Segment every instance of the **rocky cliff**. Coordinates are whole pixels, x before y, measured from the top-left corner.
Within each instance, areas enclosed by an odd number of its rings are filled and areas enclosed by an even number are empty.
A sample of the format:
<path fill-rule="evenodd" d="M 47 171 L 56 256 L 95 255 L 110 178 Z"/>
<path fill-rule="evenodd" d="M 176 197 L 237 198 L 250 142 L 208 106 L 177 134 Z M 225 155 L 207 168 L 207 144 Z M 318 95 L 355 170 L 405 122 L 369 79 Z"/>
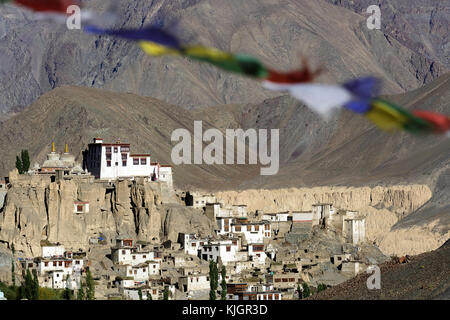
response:
<path fill-rule="evenodd" d="M 435 215 L 434 219 L 430 218 L 428 222 L 423 224 L 412 224 L 406 225 L 401 222 L 407 220 L 408 216 L 425 206 L 433 196 L 429 187 L 425 185 L 396 185 L 387 187 L 326 187 L 304 188 L 293 188 L 273 190 L 258 189 L 239 191 L 241 192 L 231 191 L 220 192 L 216 194 L 218 198 L 229 204 L 247 204 L 250 211 L 261 209 L 267 212 L 277 212 L 285 210 L 311 210 L 311 206 L 316 203 L 333 203 L 337 208 L 356 210 L 366 215 L 366 235 L 368 240 L 377 244 L 384 254 L 393 255 L 416 254 L 436 249 L 444 243 L 450 236 L 448 221 L 444 221 L 441 216 Z"/>
<path fill-rule="evenodd" d="M 3 209 L 0 213 L 0 241 L 10 247 L 13 242 L 16 249 L 28 256 L 38 256 L 41 252 L 40 246 L 41 241 L 64 244 L 68 249 L 76 250 L 88 248 L 90 238 L 102 237 L 113 244 L 116 237 L 128 237 L 141 241 L 157 243 L 164 239 L 177 240 L 178 232 L 186 232 L 197 231 L 204 235 L 211 234 L 213 227 L 209 220 L 198 211 L 191 211 L 176 203 L 176 199 L 171 199 L 171 203 L 163 202 L 160 183 L 140 181 L 120 181 L 111 184 L 107 184 L 79 179 L 52 181 L 50 177 L 34 176 L 19 176 L 14 174 L 10 176 L 11 182 Z M 75 213 L 74 202 L 89 203 L 89 211 L 84 213 Z"/>

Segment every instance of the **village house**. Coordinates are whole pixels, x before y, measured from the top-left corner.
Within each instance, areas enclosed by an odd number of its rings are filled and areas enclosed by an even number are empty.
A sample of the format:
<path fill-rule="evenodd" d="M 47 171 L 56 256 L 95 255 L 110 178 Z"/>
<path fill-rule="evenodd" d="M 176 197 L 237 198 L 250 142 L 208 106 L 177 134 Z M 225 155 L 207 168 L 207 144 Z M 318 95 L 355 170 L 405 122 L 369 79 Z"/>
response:
<path fill-rule="evenodd" d="M 276 289 L 283 289 L 296 288 L 298 283 L 301 279 L 301 274 L 299 273 L 295 273 L 289 272 L 291 273 L 277 273 L 272 275 L 271 278 L 273 286 Z"/>
<path fill-rule="evenodd" d="M 266 261 L 266 254 L 264 250 L 264 245 L 265 244 L 262 243 L 258 244 L 249 244 L 248 247 L 248 255 L 256 264 L 264 266 Z"/>
<path fill-rule="evenodd" d="M 116 245 L 116 246 L 112 248 L 112 252 L 111 256 L 114 263 L 133 266 L 144 263 L 148 261 L 157 261 L 161 259 L 161 252 L 154 250 L 143 250 L 141 245 L 134 245 L 134 241 L 131 239 L 118 239 Z"/>
<path fill-rule="evenodd" d="M 158 286 L 156 287 L 148 285 L 142 285 L 144 286 L 136 287 L 129 287 L 121 288 L 120 292 L 126 299 L 131 300 L 140 300 L 139 296 L 139 292 L 141 292 L 142 296 L 142 300 L 149 300 L 150 295 L 152 300 L 161 300 L 162 298 L 162 294 L 163 288 L 162 288 Z"/>
<path fill-rule="evenodd" d="M 343 218 L 342 234 L 346 241 L 347 242 L 356 245 L 365 241 L 365 218 L 356 214 L 354 216 L 353 214 L 349 215 L 348 214 Z"/>
<path fill-rule="evenodd" d="M 289 212 L 280 212 L 276 213 L 266 213 L 262 214 L 262 220 L 265 220 L 271 222 L 287 222 L 290 215 L 289 216 Z"/>
<path fill-rule="evenodd" d="M 270 223 L 266 221 L 254 222 L 249 222 L 245 219 L 236 219 L 231 225 L 231 232 L 234 234 L 242 233 L 244 235 L 245 239 L 248 244 L 255 243 L 263 243 L 265 238 L 271 238 L 271 228 Z"/>
<path fill-rule="evenodd" d="M 183 292 L 187 292 L 191 294 L 194 291 L 200 291 L 209 290 L 210 288 L 209 273 L 204 274 L 198 273 L 196 274 L 191 274 L 180 278 L 180 285 L 182 289 Z"/>
<path fill-rule="evenodd" d="M 198 252 L 201 247 L 202 246 L 209 241 L 207 240 L 209 239 L 202 239 L 200 238 L 195 234 L 179 233 L 179 241 L 183 249 L 185 254 L 193 255 L 198 256 Z"/>
<path fill-rule="evenodd" d="M 220 257 L 221 264 L 222 262 L 225 266 L 228 262 L 238 261 L 243 258 L 239 253 L 239 248 L 237 240 L 228 240 L 221 240 L 211 241 L 200 248 L 199 253 L 199 257 L 204 260 L 208 261 L 212 260 L 218 262 Z"/>
<path fill-rule="evenodd" d="M 79 288 L 80 280 L 85 264 L 83 255 L 75 255 L 69 251 L 65 251 L 64 246 L 57 245 L 55 246 L 42 246 L 42 256 L 31 259 L 22 259 L 21 262 L 23 277 L 28 269 L 31 273 L 36 272 L 40 286 L 55 289 L 65 289 L 63 288 L 75 289 Z"/>

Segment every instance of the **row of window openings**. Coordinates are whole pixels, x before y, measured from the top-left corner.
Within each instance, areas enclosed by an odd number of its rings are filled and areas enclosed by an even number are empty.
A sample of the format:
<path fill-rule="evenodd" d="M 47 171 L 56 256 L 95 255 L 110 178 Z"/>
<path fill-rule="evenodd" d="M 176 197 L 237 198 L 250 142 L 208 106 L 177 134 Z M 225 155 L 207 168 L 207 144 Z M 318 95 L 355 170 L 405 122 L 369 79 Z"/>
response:
<path fill-rule="evenodd" d="M 273 281 L 278 282 L 295 282 L 295 278 L 281 278 L 283 279 L 278 278 Z"/>
<path fill-rule="evenodd" d="M 137 158 L 133 158 L 133 165 L 139 165 L 139 159 L 141 165 L 146 165 L 147 163 L 146 158 L 140 158 L 142 159 Z M 125 167 L 127 166 L 127 160 L 122 160 L 122 166 Z M 111 167 L 111 160 L 107 160 L 107 167 Z M 118 162 L 115 162 L 115 166 L 118 166 Z"/>
<path fill-rule="evenodd" d="M 236 226 L 234 227 L 235 231 L 240 232 L 241 230 L 241 226 Z M 266 224 L 264 228 L 265 230 L 269 230 L 270 229 L 270 225 Z M 245 226 L 242 229 L 242 231 L 251 231 L 251 226 L 249 226 L 249 230 L 247 230 Z M 259 226 L 257 225 L 254 226 L 254 231 L 259 231 Z M 227 231 L 228 231 L 228 226 L 224 226 L 224 230 Z"/>
<path fill-rule="evenodd" d="M 61 261 L 59 262 L 52 262 L 52 266 L 54 266 L 54 267 L 58 265 L 61 266 L 63 265 L 63 262 Z M 44 262 L 45 267 L 47 267 L 49 263 L 50 262 Z M 80 264 L 80 261 L 75 261 L 75 264 L 78 265 Z M 68 264 L 65 265 L 68 266 Z"/>
<path fill-rule="evenodd" d="M 120 151 L 123 152 L 129 152 L 130 150 L 130 148 L 128 147 L 120 147 Z M 112 147 L 106 147 L 106 153 L 111 153 L 112 151 Z M 118 153 L 119 151 L 119 147 L 114 147 L 114 153 Z"/>

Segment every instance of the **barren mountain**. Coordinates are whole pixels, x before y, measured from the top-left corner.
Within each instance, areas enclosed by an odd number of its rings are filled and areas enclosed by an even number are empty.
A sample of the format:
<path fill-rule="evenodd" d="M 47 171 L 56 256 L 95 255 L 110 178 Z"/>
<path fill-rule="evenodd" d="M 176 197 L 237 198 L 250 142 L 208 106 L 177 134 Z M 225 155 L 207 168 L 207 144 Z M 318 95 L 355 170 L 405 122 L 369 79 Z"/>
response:
<path fill-rule="evenodd" d="M 422 183 L 434 186 L 441 174 L 445 174 L 450 162 L 450 140 L 440 136 L 417 137 L 406 133 L 388 134 L 377 129 L 363 117 L 344 110 L 334 116 L 329 122 L 325 122 L 297 101 L 287 96 L 268 99 L 259 104 L 237 105 L 226 105 L 202 108 L 190 111 L 163 102 L 156 99 L 81 87 L 62 87 L 45 94 L 28 108 L 0 125 L 1 173 L 5 176 L 14 165 L 15 156 L 22 148 L 30 150 L 32 161 L 42 161 L 48 152 L 50 143 L 54 139 L 60 148 L 67 141 L 75 152 L 81 151 L 94 136 L 101 136 L 107 140 L 121 139 L 134 145 L 138 152 L 151 151 L 154 158 L 167 163 L 171 163 L 170 152 L 175 143 L 170 142 L 172 131 L 178 128 L 186 128 L 192 132 L 194 120 L 203 120 L 204 131 L 211 126 L 223 131 L 228 128 L 280 129 L 280 172 L 274 176 L 260 176 L 257 166 L 232 165 L 192 166 L 175 167 L 176 184 L 218 189 L 262 187 L 277 188 L 295 186 L 352 185 L 356 186 L 381 184 Z M 450 74 L 446 74 L 423 88 L 388 98 L 409 108 L 420 108 L 449 113 Z M 224 181 L 219 186 L 215 181 Z"/>
<path fill-rule="evenodd" d="M 192 132 L 195 120 L 203 120 L 203 131 L 214 126 L 223 132 L 227 128 L 280 129 L 280 169 L 277 175 L 261 177 L 258 165 L 188 165 L 174 166 L 175 186 L 188 189 L 221 190 L 254 189 L 254 192 L 242 192 L 237 199 L 231 190 L 227 197 L 237 203 L 254 203 L 269 208 L 268 200 L 280 210 L 307 210 L 311 201 L 336 201 L 344 208 L 356 207 L 369 215 L 372 222 L 370 238 L 391 253 L 418 253 L 434 249 L 450 236 L 449 203 L 450 139 L 439 136 L 420 137 L 405 133 L 387 134 L 377 129 L 362 116 L 343 110 L 326 123 L 307 108 L 288 96 L 267 99 L 260 104 L 230 105 L 200 108 L 190 111 L 155 99 L 97 89 L 70 86 L 55 89 L 44 95 L 28 108 L 0 124 L 0 171 L 5 176 L 14 166 L 15 157 L 23 148 L 30 151 L 32 164 L 36 162 L 42 163 L 50 149 L 50 141 L 55 141 L 59 151 L 66 142 L 81 161 L 81 153 L 93 137 L 102 137 L 107 141 L 119 139 L 131 143 L 134 152 L 150 152 L 155 160 L 171 164 L 171 151 L 176 142 L 171 142 L 171 135 L 174 129 L 185 128 Z M 409 108 L 422 108 L 450 114 L 450 74 L 446 74 L 420 89 L 388 98 Z M 281 189 L 276 192 L 265 191 L 260 189 Z M 311 188 L 322 186 L 323 190 Z M 308 189 L 289 190 L 303 187 Z M 298 200 L 288 200 L 297 196 Z"/>
<path fill-rule="evenodd" d="M 427 50 L 421 50 L 415 42 L 408 42 L 416 30 L 410 27 L 396 29 L 392 32 L 371 30 L 366 27 L 366 17 L 323 0 L 246 0 L 201 0 L 143 1 L 125 0 L 116 3 L 120 18 L 115 27 L 139 27 L 149 24 L 165 26 L 190 43 L 201 43 L 229 51 L 253 54 L 272 66 L 283 69 L 298 67 L 300 54 L 309 57 L 313 65 L 324 65 L 328 71 L 322 76 L 322 80 L 341 81 L 358 75 L 373 74 L 385 79 L 384 93 L 398 93 L 415 88 L 447 71 L 449 66 L 445 59 L 445 37 L 438 36 L 445 31 L 446 10 L 434 11 L 430 19 L 434 26 L 420 40 L 440 48 L 435 55 L 429 55 Z M 120 40 L 83 34 L 81 30 L 67 30 L 65 26 L 34 20 L 28 11 L 5 4 L 0 11 L 0 112 L 24 108 L 50 89 L 65 85 L 75 85 L 102 88 L 120 92 L 130 92 L 145 96 L 151 96 L 170 103 L 187 107 L 215 105 L 229 103 L 254 103 L 275 95 L 265 91 L 255 82 L 241 77 L 221 72 L 209 66 L 174 57 L 153 58 L 145 56 L 135 44 Z M 401 21 L 410 21 L 409 12 L 393 5 L 390 12 Z M 86 1 L 87 6 L 101 12 L 107 9 L 108 1 Z"/>
<path fill-rule="evenodd" d="M 393 37 L 407 47 L 417 52 L 433 61 L 438 61 L 448 67 L 450 67 L 450 46 L 448 45 L 450 34 L 450 6 L 448 2 L 439 0 L 424 1 L 420 0 L 360 0 L 356 1 L 348 0 L 326 0 L 329 2 L 342 7 L 350 9 L 357 13 L 367 16 L 366 9 L 371 5 L 379 5 L 381 13 L 381 30 L 386 34 Z M 431 79 L 427 77 L 423 80 L 430 81 Z"/>
<path fill-rule="evenodd" d="M 367 279 L 370 275 L 363 273 L 348 281 L 312 296 L 310 299 L 315 300 L 331 299 L 344 300 L 364 300 L 368 299 L 372 300 L 381 299 L 385 300 L 398 299 L 407 299 L 422 300 L 427 299 L 446 300 L 450 299 L 450 242 L 448 241 L 438 249 L 433 251 L 409 258 L 407 263 L 400 263 L 392 261 L 387 262 L 380 265 L 381 273 L 381 289 L 371 290 L 367 289 Z"/>

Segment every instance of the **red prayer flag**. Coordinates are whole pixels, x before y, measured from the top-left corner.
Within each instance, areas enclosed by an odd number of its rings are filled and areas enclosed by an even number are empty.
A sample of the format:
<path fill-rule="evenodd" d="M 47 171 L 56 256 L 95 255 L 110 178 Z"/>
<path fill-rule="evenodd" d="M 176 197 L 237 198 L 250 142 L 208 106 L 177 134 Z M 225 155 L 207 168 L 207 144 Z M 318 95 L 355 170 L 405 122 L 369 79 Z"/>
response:
<path fill-rule="evenodd" d="M 414 110 L 412 113 L 417 117 L 418 117 L 430 123 L 434 127 L 434 131 L 438 133 L 444 133 L 448 131 L 450 131 L 450 117 L 449 117 L 445 115 L 429 111 L 418 110 Z"/>
<path fill-rule="evenodd" d="M 67 8 L 72 5 L 80 5 L 79 1 L 75 0 L 14 0 L 14 2 L 35 11 L 42 12 L 57 12 L 67 14 Z"/>

